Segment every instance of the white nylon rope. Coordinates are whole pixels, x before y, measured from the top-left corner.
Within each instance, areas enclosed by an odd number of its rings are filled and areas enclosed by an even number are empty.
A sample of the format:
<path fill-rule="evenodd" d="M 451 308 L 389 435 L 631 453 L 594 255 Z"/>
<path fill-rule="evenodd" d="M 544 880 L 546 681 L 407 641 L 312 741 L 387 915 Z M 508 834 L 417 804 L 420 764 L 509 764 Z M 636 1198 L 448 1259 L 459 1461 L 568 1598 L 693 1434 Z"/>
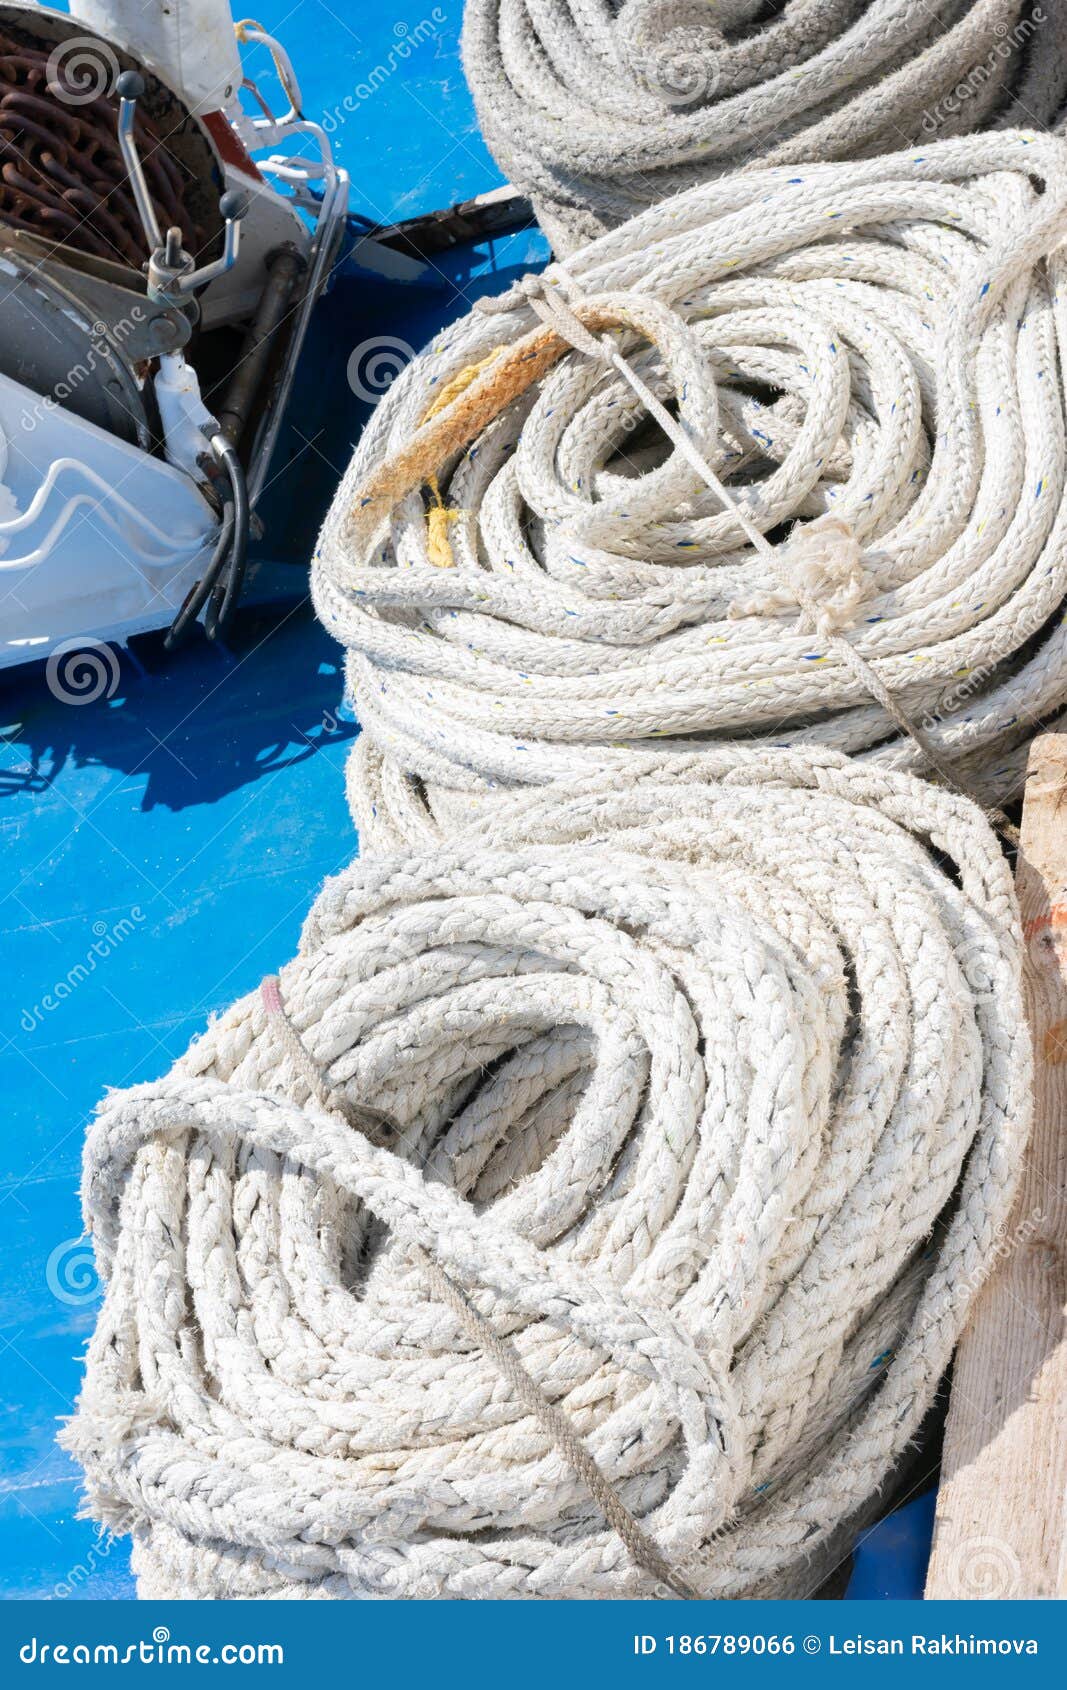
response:
<path fill-rule="evenodd" d="M 557 252 L 564 253 L 682 189 L 754 163 L 792 163 L 862 157 L 1002 124 L 1051 127 L 1067 102 L 1067 10 L 1060 0 L 782 0 L 769 9 L 763 0 L 465 0 L 464 64 L 482 131 L 502 170 L 516 186 L 530 193 Z"/>
<path fill-rule="evenodd" d="M 436 853 L 357 863 L 324 888 L 277 988 L 245 998 L 207 1031 L 165 1080 L 107 1098 L 86 1143 L 84 1199 L 107 1289 L 76 1418 L 64 1436 L 86 1467 L 90 1512 L 133 1536 L 142 1596 L 620 1597 L 661 1594 L 461 1311 L 471 1306 L 586 1448 L 628 1514 L 678 1575 L 706 1596 L 803 1589 L 804 1569 L 867 1505 L 921 1423 L 1005 1221 L 1028 1128 L 1029 1049 L 1018 989 L 1022 940 L 1007 866 L 981 813 L 958 796 L 832 754 L 721 750 L 670 764 L 638 758 L 624 794 L 610 774 L 518 798 Z"/>
<path fill-rule="evenodd" d="M 652 738 L 669 754 L 712 737 L 828 745 L 899 767 L 924 767 L 923 755 L 867 690 L 869 667 L 938 758 L 994 804 L 1008 797 L 1022 769 L 1017 747 L 1067 700 L 1064 311 L 1062 234 L 1067 226 L 1067 141 L 1007 131 L 859 164 L 756 172 L 693 191 L 610 234 L 567 261 L 581 294 L 573 310 L 595 336 L 623 326 L 625 359 L 675 413 L 694 450 L 666 452 L 641 431 L 645 409 L 617 372 L 570 350 L 517 289 L 505 314 L 471 313 L 402 374 L 371 421 L 325 522 L 313 579 L 319 615 L 351 650 L 347 676 L 369 742 L 356 762 L 356 817 L 368 825 L 372 795 L 360 792 L 359 773 L 384 757 L 421 781 L 432 816 L 448 826 L 489 788 L 566 778 L 597 760 L 621 766 Z M 692 466 L 694 452 L 714 470 L 736 508 L 726 512 Z M 800 607 L 806 595 L 826 604 L 828 620 L 813 635 Z M 779 568 L 750 543 L 752 525 L 780 549 Z M 842 661 L 842 635 L 857 659 Z"/>
<path fill-rule="evenodd" d="M 884 710 L 901 733 L 913 739 L 926 763 L 947 786 L 982 801 L 941 755 L 921 725 L 908 717 L 875 671 L 838 631 L 842 596 L 845 600 L 846 626 L 862 598 L 863 574 L 855 535 L 848 524 L 835 517 L 815 522 L 785 548 L 774 548 L 741 506 L 735 503 L 705 457 L 654 392 L 619 353 L 611 335 L 593 336 L 575 315 L 570 303 L 576 292 L 572 278 L 557 264 L 550 283 L 541 277 L 527 278 L 520 289 L 542 321 L 549 323 L 577 350 L 610 366 L 622 376 L 671 443 L 720 502 L 721 509 L 735 517 L 747 541 L 775 573 L 782 591 L 767 596 L 770 603 L 801 610 L 800 626 L 824 636 L 829 646 Z M 999 810 L 991 809 L 988 817 L 1012 845 L 1018 844 L 1018 830 Z M 510 309 L 510 301 L 487 298 L 480 307 L 492 311 Z"/>

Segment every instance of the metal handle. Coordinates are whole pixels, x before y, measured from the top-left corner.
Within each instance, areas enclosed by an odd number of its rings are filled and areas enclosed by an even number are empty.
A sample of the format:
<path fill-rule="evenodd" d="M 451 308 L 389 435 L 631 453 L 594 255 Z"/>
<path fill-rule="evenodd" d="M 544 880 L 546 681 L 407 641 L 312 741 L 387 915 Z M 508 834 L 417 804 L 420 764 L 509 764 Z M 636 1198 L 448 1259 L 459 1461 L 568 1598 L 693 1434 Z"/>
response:
<path fill-rule="evenodd" d="M 150 253 L 162 246 L 162 238 L 154 207 L 147 186 L 138 150 L 133 134 L 137 102 L 145 92 L 144 79 L 136 71 L 124 71 L 116 80 L 115 88 L 120 97 L 118 125 L 118 139 Z"/>
<path fill-rule="evenodd" d="M 233 267 L 238 257 L 240 242 L 240 222 L 248 210 L 247 196 L 231 190 L 222 195 L 218 206 L 224 221 L 224 250 L 219 259 L 197 269 L 194 258 L 182 248 L 180 230 L 176 227 L 169 228 L 164 239 L 146 183 L 137 145 L 133 134 L 137 102 L 145 92 L 145 81 L 136 71 L 125 71 L 117 78 L 115 88 L 120 97 L 118 139 L 148 247 L 147 292 L 150 299 L 165 306 L 178 306 L 198 289 Z"/>

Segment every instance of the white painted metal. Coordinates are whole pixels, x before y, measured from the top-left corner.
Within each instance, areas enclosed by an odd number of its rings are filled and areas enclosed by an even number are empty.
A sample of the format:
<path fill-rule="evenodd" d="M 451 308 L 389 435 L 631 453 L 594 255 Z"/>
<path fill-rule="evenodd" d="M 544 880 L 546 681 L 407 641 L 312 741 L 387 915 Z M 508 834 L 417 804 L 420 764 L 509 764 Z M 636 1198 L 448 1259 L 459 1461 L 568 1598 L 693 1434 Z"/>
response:
<path fill-rule="evenodd" d="M 214 513 L 188 476 L 39 396 L 18 383 L 0 375 L 0 667 L 44 655 L 74 637 L 84 636 L 87 643 L 125 639 L 135 632 L 167 625 L 198 577 L 217 528 Z"/>
<path fill-rule="evenodd" d="M 196 478 L 202 478 L 201 461 L 209 455 L 208 435 L 217 431 L 218 423 L 202 401 L 199 383 L 195 371 L 180 351 L 160 356 L 158 370 L 154 378 L 154 389 L 163 427 L 166 456 L 169 462 Z"/>
<path fill-rule="evenodd" d="M 198 423 L 205 417 L 190 365 L 164 357 L 154 379 L 170 462 L 146 455 L 8 378 L 0 377 L 0 667 L 45 655 L 71 640 L 120 642 L 136 632 L 167 626 L 198 578 L 218 534 L 217 517 L 197 488 Z M 266 256 L 285 241 L 307 257 L 309 279 L 287 350 L 290 365 L 299 353 L 309 315 L 343 225 L 347 203 L 347 174 L 334 165 L 328 136 L 300 116 L 299 88 L 284 49 L 255 24 L 241 29 L 241 39 L 271 51 L 290 105 L 278 118 L 253 88 L 258 113 L 244 111 L 238 97 L 244 78 L 232 13 L 226 0 L 74 0 L 75 16 L 27 6 L 43 39 L 68 45 L 93 30 L 104 70 L 119 71 L 118 53 L 134 58 L 198 117 L 198 128 L 212 150 L 224 187 L 240 189 L 250 201 L 237 264 L 206 287 L 199 298 L 204 329 L 249 317 L 261 294 Z M 253 501 L 267 469 L 269 451 L 292 376 L 288 366 L 267 425 L 257 442 L 248 480 Z M 311 158 L 263 154 L 296 138 L 310 144 Z M 313 215 L 314 234 L 297 206 Z"/>
<path fill-rule="evenodd" d="M 162 0 L 76 0 L 75 15 L 103 36 L 142 60 L 175 90 L 191 111 L 199 115 L 224 107 L 235 96 L 243 77 L 229 0 L 172 0 L 165 5 Z"/>

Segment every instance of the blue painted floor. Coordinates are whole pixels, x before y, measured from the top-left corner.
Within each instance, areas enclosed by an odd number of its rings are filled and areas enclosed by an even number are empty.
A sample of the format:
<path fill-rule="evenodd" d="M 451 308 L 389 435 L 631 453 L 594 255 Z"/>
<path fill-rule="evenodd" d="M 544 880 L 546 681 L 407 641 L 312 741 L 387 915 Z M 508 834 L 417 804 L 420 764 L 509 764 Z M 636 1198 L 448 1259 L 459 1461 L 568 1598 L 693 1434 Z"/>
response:
<path fill-rule="evenodd" d="M 0 715 L 10 725 L 0 766 L 0 826 L 6 873 L 0 920 L 4 959 L 0 1005 L 6 1128 L 0 1147 L 0 1264 L 3 1394 L 0 1578 L 7 1594 L 132 1595 L 124 1545 L 93 1560 L 94 1529 L 73 1521 L 76 1485 L 70 1461 L 53 1446 L 56 1427 L 77 1389 L 79 1353 L 95 1318 L 98 1290 L 76 1203 L 80 1148 L 86 1122 L 104 1089 L 162 1074 L 207 1019 L 292 953 L 309 899 L 320 880 L 350 858 L 356 841 L 343 799 L 342 759 L 355 727 L 339 713 L 341 686 L 336 652 L 303 603 L 280 616 L 243 615 L 230 653 L 201 645 L 164 666 L 158 639 L 147 638 L 122 657 L 113 695 L 83 706 L 56 701 L 38 670 L 3 687 Z"/>
<path fill-rule="evenodd" d="M 448 255 L 407 290 L 373 288 L 348 261 L 320 310 L 277 457 L 260 554 L 275 561 L 275 608 L 243 611 L 227 652 L 199 640 L 164 662 L 159 638 L 147 635 L 115 659 L 96 702 L 63 702 L 47 688 L 43 666 L 0 674 L 0 943 L 0 1058 L 5 1114 L 0 1160 L 0 1595 L 57 1599 L 132 1597 L 127 1550 L 76 1519 L 77 1473 L 53 1442 L 58 1422 L 70 1409 L 100 1297 L 75 1195 L 84 1126 L 104 1090 L 161 1075 L 207 1019 L 291 955 L 305 910 L 324 876 L 338 871 L 358 847 L 343 798 L 343 761 L 357 727 L 344 711 L 338 655 L 305 602 L 306 565 L 317 526 L 369 410 L 345 379 L 351 354 L 366 341 L 387 333 L 414 350 L 483 291 L 494 291 L 546 257 L 545 241 L 534 230 Z M 325 122 L 354 178 L 353 210 L 374 221 L 409 216 L 489 188 L 501 180 L 477 134 L 458 62 L 459 2 L 398 12 L 371 0 L 264 0 L 257 13 L 287 43 L 303 85 L 306 113 Z M 867 1541 L 863 1593 L 919 1594 L 929 1527 L 893 1520 Z M 270 83 L 266 59 L 251 69 Z"/>
<path fill-rule="evenodd" d="M 365 341 L 390 333 L 413 352 L 480 292 L 496 290 L 547 255 L 544 240 L 535 230 L 446 256 L 407 290 L 375 288 L 350 264 L 342 264 L 316 322 L 262 509 L 267 530 L 259 553 L 280 561 L 277 608 L 241 613 L 230 652 L 215 651 L 200 639 L 168 662 L 151 635 L 120 656 L 95 703 L 63 703 L 49 693 L 43 665 L 0 675 L 0 945 L 0 1059 L 6 1115 L 0 1153 L 0 1595 L 126 1597 L 133 1595 L 125 1543 L 99 1543 L 93 1526 L 76 1520 L 77 1474 L 53 1441 L 78 1387 L 80 1356 L 100 1299 L 75 1195 L 85 1122 L 106 1089 L 162 1074 L 206 1020 L 291 955 L 308 905 L 323 877 L 342 868 L 358 846 L 343 796 L 343 760 L 356 725 L 344 716 L 338 654 L 305 603 L 306 567 L 317 526 L 370 408 L 345 377 L 350 357 Z M 479 138 L 457 58 L 459 3 L 410 13 L 406 33 L 391 5 L 269 0 L 257 14 L 288 46 L 303 85 L 307 115 L 324 121 L 356 182 L 351 208 L 374 222 L 407 216 L 492 187 L 501 180 Z M 265 53 L 250 66 L 267 91 L 273 76 Z"/>

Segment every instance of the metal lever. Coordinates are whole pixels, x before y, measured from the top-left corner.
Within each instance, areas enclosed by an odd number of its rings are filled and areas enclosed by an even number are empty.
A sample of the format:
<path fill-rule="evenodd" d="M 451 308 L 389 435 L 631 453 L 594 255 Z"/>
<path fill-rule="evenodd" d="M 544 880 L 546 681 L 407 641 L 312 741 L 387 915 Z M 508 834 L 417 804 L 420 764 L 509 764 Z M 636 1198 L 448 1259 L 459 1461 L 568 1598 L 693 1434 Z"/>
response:
<path fill-rule="evenodd" d="M 195 291 L 233 267 L 237 259 L 240 242 L 240 222 L 250 205 L 245 195 L 232 190 L 223 194 L 218 205 L 224 221 L 224 250 L 219 259 L 197 269 L 194 258 L 182 248 L 180 229 L 171 226 L 163 237 L 147 186 L 133 131 L 137 104 L 145 89 L 144 79 L 135 71 L 125 71 L 117 78 L 115 88 L 120 97 L 118 139 L 149 250 L 147 269 L 147 296 L 157 304 L 180 309 Z"/>
<path fill-rule="evenodd" d="M 118 140 L 150 252 L 162 246 L 162 238 L 154 207 L 147 186 L 133 133 L 137 100 L 143 96 L 145 86 L 143 78 L 136 71 L 127 71 L 120 74 L 116 81 L 115 88 L 120 97 L 118 125 Z"/>

